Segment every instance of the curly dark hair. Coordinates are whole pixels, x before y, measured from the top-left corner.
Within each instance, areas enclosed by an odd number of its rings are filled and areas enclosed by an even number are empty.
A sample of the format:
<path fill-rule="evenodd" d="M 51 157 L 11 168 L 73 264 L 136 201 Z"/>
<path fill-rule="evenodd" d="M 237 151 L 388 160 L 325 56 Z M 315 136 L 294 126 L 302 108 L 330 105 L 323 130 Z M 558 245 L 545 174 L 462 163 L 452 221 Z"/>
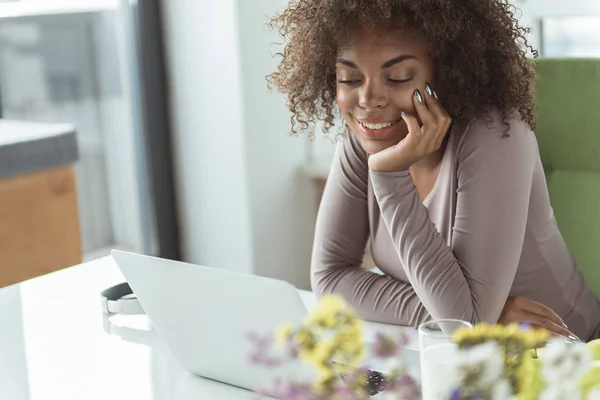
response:
<path fill-rule="evenodd" d="M 287 96 L 287 104 L 292 113 L 292 133 L 297 134 L 309 128 L 309 124 L 324 121 L 323 128 L 326 132 L 333 128 L 337 113 L 335 64 L 338 48 L 347 41 L 356 28 L 361 27 L 376 33 L 396 29 L 407 28 L 424 40 L 434 61 L 437 75 L 437 89 L 447 111 L 457 123 L 466 122 L 481 116 L 492 106 L 499 107 L 505 117 L 517 111 L 525 122 L 534 130 L 536 106 L 532 95 L 536 74 L 527 54 L 528 49 L 537 58 L 537 52 L 527 43 L 526 36 L 530 29 L 520 27 L 515 16 L 517 9 L 506 0 L 291 0 L 286 9 L 271 18 L 269 25 L 280 34 L 285 44 L 278 69 L 267 77 L 270 89 L 274 86 Z"/>

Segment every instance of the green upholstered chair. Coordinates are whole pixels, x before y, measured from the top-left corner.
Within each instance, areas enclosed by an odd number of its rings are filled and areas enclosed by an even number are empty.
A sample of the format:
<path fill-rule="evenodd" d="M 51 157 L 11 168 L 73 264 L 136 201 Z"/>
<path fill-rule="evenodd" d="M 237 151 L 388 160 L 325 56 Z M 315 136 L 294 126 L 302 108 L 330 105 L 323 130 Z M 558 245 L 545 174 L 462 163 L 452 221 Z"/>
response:
<path fill-rule="evenodd" d="M 538 106 L 538 124 L 535 131 L 547 179 L 551 200 L 559 227 L 588 284 L 600 299 L 600 59 L 559 59 L 541 58 L 534 61 L 539 77 L 536 90 L 536 99 Z"/>

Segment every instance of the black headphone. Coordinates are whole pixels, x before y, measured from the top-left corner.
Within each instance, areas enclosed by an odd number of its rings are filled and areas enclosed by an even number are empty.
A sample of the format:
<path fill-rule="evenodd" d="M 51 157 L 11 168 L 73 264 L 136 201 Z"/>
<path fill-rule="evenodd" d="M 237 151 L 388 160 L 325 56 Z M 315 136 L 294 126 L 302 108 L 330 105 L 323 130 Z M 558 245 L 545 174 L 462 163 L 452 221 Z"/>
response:
<path fill-rule="evenodd" d="M 129 284 L 126 282 L 111 287 L 101 292 L 101 301 L 103 313 L 107 315 L 115 314 L 128 315 L 134 315 L 145 314 L 144 310 L 135 296 Z"/>

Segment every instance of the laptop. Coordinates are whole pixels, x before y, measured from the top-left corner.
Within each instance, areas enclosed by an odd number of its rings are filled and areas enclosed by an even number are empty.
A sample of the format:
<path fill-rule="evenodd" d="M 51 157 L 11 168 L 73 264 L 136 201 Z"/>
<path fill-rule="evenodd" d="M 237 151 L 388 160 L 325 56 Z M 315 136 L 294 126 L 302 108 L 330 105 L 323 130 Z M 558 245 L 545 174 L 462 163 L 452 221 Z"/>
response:
<path fill-rule="evenodd" d="M 299 326 L 308 312 L 296 288 L 284 281 L 126 252 L 114 250 L 110 253 L 131 287 L 160 337 L 185 370 L 193 374 L 250 390 L 270 392 L 277 379 L 292 380 L 305 382 L 314 379 L 315 373 L 307 364 L 297 361 L 273 368 L 253 365 L 249 359 L 254 347 L 246 335 L 253 333 L 263 336 L 274 332 L 283 323 Z M 279 356 L 284 354 L 274 346 L 272 354 Z"/>

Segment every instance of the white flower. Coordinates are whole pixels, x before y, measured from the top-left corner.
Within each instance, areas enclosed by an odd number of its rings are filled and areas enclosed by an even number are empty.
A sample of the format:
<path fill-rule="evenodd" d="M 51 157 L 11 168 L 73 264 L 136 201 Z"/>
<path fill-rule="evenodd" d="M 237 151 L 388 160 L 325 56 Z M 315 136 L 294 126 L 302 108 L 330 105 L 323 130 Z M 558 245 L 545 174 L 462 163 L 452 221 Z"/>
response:
<path fill-rule="evenodd" d="M 551 340 L 545 348 L 540 357 L 542 364 L 541 374 L 548 386 L 540 395 L 540 400 L 560 400 L 568 398 L 576 399 L 581 397 L 581 391 L 577 386 L 577 382 L 588 370 L 592 363 L 592 356 L 588 348 L 583 344 L 569 344 L 560 338 Z"/>
<path fill-rule="evenodd" d="M 587 395 L 586 400 L 600 400 L 600 388 L 595 388 L 591 390 L 590 390 Z"/>
<path fill-rule="evenodd" d="M 561 382 L 574 382 L 587 372 L 591 365 L 592 360 L 592 356 L 588 348 L 583 344 L 567 344 L 563 339 L 553 339 L 548 343 L 540 357 L 542 364 L 542 376 L 549 385 L 555 385 Z"/>
<path fill-rule="evenodd" d="M 494 341 L 492 341 L 474 346 L 471 348 L 460 351 L 456 363 L 456 367 L 462 377 L 467 375 L 477 377 L 477 387 L 484 388 L 489 388 L 502 378 L 504 367 L 504 360 L 499 345 Z"/>
<path fill-rule="evenodd" d="M 493 384 L 491 392 L 491 400 L 507 400 L 512 398 L 512 389 L 507 379 L 502 379 Z"/>
<path fill-rule="evenodd" d="M 581 399 L 581 390 L 573 384 L 569 382 L 561 383 L 560 382 L 552 385 L 550 385 L 545 389 L 544 389 L 540 395 L 539 400 L 553 400 L 576 399 Z"/>

